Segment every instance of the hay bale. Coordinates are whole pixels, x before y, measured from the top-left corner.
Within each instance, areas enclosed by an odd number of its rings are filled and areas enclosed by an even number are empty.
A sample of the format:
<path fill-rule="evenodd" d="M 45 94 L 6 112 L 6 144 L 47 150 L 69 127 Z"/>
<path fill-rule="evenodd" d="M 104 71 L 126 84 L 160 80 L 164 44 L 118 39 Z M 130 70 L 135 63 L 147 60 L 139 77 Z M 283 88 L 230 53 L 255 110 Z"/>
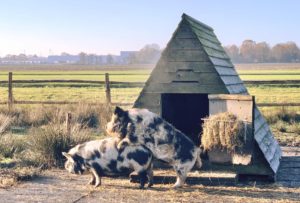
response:
<path fill-rule="evenodd" d="M 245 134 L 244 131 L 244 125 L 243 121 L 239 120 L 235 115 L 229 112 L 224 112 L 226 113 L 221 113 L 207 117 L 204 121 L 203 126 L 202 124 L 203 131 L 201 139 L 201 143 L 205 151 L 209 151 L 213 149 L 225 149 L 229 151 L 234 151 L 238 147 L 242 147 Z"/>

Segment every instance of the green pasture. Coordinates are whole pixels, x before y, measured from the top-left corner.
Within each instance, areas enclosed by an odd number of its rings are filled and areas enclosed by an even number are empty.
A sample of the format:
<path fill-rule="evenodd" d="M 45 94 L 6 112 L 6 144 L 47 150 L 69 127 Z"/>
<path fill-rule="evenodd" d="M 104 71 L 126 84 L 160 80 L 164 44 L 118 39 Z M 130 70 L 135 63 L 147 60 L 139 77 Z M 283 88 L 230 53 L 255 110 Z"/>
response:
<path fill-rule="evenodd" d="M 294 86 L 292 85 L 247 85 L 248 92 L 252 95 L 254 95 L 257 103 L 300 103 L 300 84 Z"/>
<path fill-rule="evenodd" d="M 44 82 L 42 83 L 13 83 L 13 91 L 14 99 L 18 101 L 24 100 L 29 101 L 86 101 L 91 102 L 100 101 L 105 101 L 105 92 L 103 84 L 92 83 L 86 82 L 82 83 L 50 82 Z M 28 71 L 20 70 L 13 71 L 13 80 L 73 80 L 96 81 L 104 81 L 105 73 L 110 73 L 110 81 L 129 82 L 145 82 L 149 76 L 151 69 L 131 69 L 123 70 L 119 69 L 105 70 L 88 70 L 66 71 L 52 70 L 48 69 L 44 71 L 40 70 L 29 70 Z M 261 103 L 300 102 L 300 83 L 293 83 L 281 85 L 246 85 L 250 94 L 256 96 L 256 102 Z M 257 69 L 258 67 L 251 69 L 240 68 L 238 71 L 242 80 L 300 80 L 300 69 L 288 69 L 286 64 L 284 68 L 278 68 L 283 65 L 279 65 L 275 69 Z M 113 84 L 111 88 L 112 101 L 117 103 L 121 102 L 128 103 L 134 102 L 142 88 L 140 87 L 129 87 L 125 84 Z M 0 83 L 0 102 L 7 101 L 7 83 Z M 8 71 L 0 71 L 0 81 L 7 81 L 8 75 Z"/>
<path fill-rule="evenodd" d="M 133 70 L 116 70 L 86 71 L 80 70 L 82 71 L 39 71 L 13 71 L 13 80 L 81 80 L 102 81 L 106 80 L 105 79 L 104 73 L 110 73 L 110 81 L 129 82 L 145 82 L 149 76 L 152 70 L 146 69 L 141 69 Z M 263 70 L 251 70 L 238 69 L 238 73 L 239 73 L 242 80 L 300 80 L 300 68 L 298 69 L 285 69 Z M 8 71 L 0 71 L 0 81 L 6 81 L 8 78 Z"/>
<path fill-rule="evenodd" d="M 265 70 L 261 69 L 263 70 L 238 70 L 238 74 L 239 73 L 242 80 L 300 80 L 300 69 L 287 69 L 289 70 L 283 69 Z"/>
<path fill-rule="evenodd" d="M 282 73 L 284 74 L 273 74 L 275 75 L 267 74 L 241 74 L 240 76 L 242 80 L 255 81 L 262 81 L 279 80 L 283 80 L 281 81 L 288 80 L 300 80 L 300 74 L 286 74 Z"/>
<path fill-rule="evenodd" d="M 76 87 L 48 87 L 38 88 L 34 87 L 28 88 L 22 88 L 18 87 L 13 89 L 14 100 L 19 101 L 67 101 L 92 102 L 90 103 L 99 102 L 105 102 L 105 91 L 104 87 L 84 87 L 80 88 Z M 121 103 L 129 103 L 134 102 L 140 92 L 141 88 L 112 88 L 111 90 L 112 102 Z M 0 87 L 0 95 L 2 95 L 0 101 L 6 101 L 7 95 L 7 88 L 3 87 Z"/>
<path fill-rule="evenodd" d="M 103 102 L 105 101 L 105 90 L 103 86 L 69 87 L 67 83 L 66 86 L 51 87 L 17 87 L 13 88 L 14 99 L 18 101 L 24 100 L 33 101 L 77 101 L 94 102 L 98 101 Z M 296 87 L 283 86 L 257 85 L 248 85 L 247 87 L 250 94 L 255 96 L 257 103 L 269 103 L 300 102 L 300 86 Z M 112 101 L 118 103 L 129 103 L 134 102 L 138 95 L 141 90 L 141 87 L 119 88 L 111 88 Z M 0 87 L 0 101 L 6 101 L 7 97 L 7 87 Z"/>
<path fill-rule="evenodd" d="M 238 73 L 243 75 L 244 74 L 262 75 L 299 75 L 300 73 L 300 66 L 299 69 L 282 69 L 266 70 L 265 69 L 259 70 L 251 70 L 237 69 L 237 71 Z"/>
<path fill-rule="evenodd" d="M 57 72 L 57 71 L 53 72 L 45 71 L 47 72 L 36 71 L 38 72 L 33 71 L 27 72 L 13 72 L 13 80 L 80 80 L 101 81 L 105 81 L 105 73 L 110 73 L 110 81 L 129 82 L 142 82 L 146 81 L 149 76 L 150 72 L 149 70 L 137 70 L 135 71 L 61 71 Z M 8 72 L 0 72 L 0 81 L 4 81 L 8 80 Z"/>

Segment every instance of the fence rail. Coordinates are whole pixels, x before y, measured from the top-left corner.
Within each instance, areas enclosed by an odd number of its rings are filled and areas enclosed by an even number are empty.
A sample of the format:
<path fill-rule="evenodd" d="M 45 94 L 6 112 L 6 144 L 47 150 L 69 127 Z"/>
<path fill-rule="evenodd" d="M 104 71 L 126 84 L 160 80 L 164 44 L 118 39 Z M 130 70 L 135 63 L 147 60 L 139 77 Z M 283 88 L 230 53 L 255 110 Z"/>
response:
<path fill-rule="evenodd" d="M 244 80 L 244 82 L 243 80 L 244 84 L 248 84 L 253 85 L 258 84 L 262 85 L 273 84 L 300 84 L 300 80 Z"/>
<path fill-rule="evenodd" d="M 102 81 L 88 80 L 14 80 L 13 83 L 90 83 L 101 84 L 105 85 L 106 83 L 106 81 Z M 142 82 L 124 82 L 114 81 L 110 81 L 110 84 L 120 84 L 129 85 L 133 84 L 134 85 L 138 85 L 142 86 L 146 83 Z M 0 81 L 0 84 L 6 84 L 9 82 L 5 81 Z"/>
<path fill-rule="evenodd" d="M 100 84 L 105 85 L 106 83 L 106 81 L 88 80 L 15 80 L 12 82 L 17 84 L 20 83 L 83 83 Z M 258 84 L 262 85 L 269 84 L 299 84 L 300 86 L 300 80 L 254 80 L 244 80 L 243 83 L 246 84 L 253 85 Z M 137 86 L 143 87 L 145 83 L 146 82 L 128 82 L 114 81 L 110 81 L 110 84 L 120 85 Z M 2 81 L 4 80 L 0 81 L 0 84 L 6 84 L 9 82 L 7 81 Z"/>
<path fill-rule="evenodd" d="M 13 83 L 19 84 L 23 83 L 27 84 L 34 83 L 81 83 L 100 84 L 105 86 L 105 103 L 102 104 L 123 105 L 133 105 L 133 103 L 118 103 L 112 102 L 111 97 L 111 89 L 112 85 L 120 85 L 128 87 L 142 87 L 146 84 L 143 82 L 129 82 L 109 81 L 109 73 L 100 74 L 104 76 L 105 81 L 85 80 L 13 80 L 13 73 L 9 71 L 8 77 L 8 81 L 0 81 L 0 84 L 8 84 L 8 100 L 0 103 L 0 105 L 8 105 L 10 110 L 14 104 L 56 104 L 60 105 L 69 104 L 77 104 L 81 102 L 73 101 L 17 101 L 13 99 Z M 296 84 L 300 84 L 300 80 L 278 80 L 264 81 L 250 80 L 248 81 L 244 81 L 243 80 L 244 84 L 249 84 L 253 85 L 258 84 L 262 85 L 265 84 L 289 84 L 293 83 Z M 300 106 L 300 102 L 291 103 L 291 102 L 283 103 L 255 103 L 259 106 L 264 107 L 274 107 L 295 106 Z M 88 103 L 94 105 L 102 103 Z"/>

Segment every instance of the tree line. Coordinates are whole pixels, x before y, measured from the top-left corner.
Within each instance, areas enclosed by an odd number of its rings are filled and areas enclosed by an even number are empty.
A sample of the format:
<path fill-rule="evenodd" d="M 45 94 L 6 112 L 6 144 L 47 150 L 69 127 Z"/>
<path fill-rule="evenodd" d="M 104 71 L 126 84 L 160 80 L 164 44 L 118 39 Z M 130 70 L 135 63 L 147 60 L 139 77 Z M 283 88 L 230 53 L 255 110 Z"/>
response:
<path fill-rule="evenodd" d="M 108 54 L 109 55 L 102 55 L 88 54 L 84 52 L 82 52 L 78 54 L 79 58 L 78 64 L 109 64 L 153 64 L 157 62 L 161 54 L 161 50 L 158 44 L 148 44 L 138 51 L 132 51 L 128 52 L 125 56 L 120 56 Z"/>
<path fill-rule="evenodd" d="M 241 46 L 233 45 L 223 47 L 231 59 L 233 63 L 283 63 L 300 62 L 300 50 L 296 43 L 294 42 L 279 43 L 271 47 L 267 42 L 261 42 L 257 43 L 252 40 L 244 40 Z"/>
<path fill-rule="evenodd" d="M 148 44 L 138 51 L 121 51 L 121 55 L 114 55 L 110 54 L 106 55 L 99 55 L 82 52 L 77 55 L 71 55 L 64 52 L 59 55 L 53 55 L 46 57 L 39 57 L 36 55 L 27 55 L 23 54 L 15 55 L 7 55 L 0 59 L 0 63 L 8 64 L 10 63 L 14 64 L 39 63 L 67 63 L 87 65 L 96 65 L 119 64 L 155 64 L 160 57 L 163 50 L 156 44 Z M 235 45 L 225 46 L 224 48 L 231 59 L 233 63 L 291 63 L 300 62 L 300 50 L 295 42 L 278 43 L 272 47 L 267 42 L 261 42 L 257 43 L 252 40 L 246 40 L 239 46 Z"/>

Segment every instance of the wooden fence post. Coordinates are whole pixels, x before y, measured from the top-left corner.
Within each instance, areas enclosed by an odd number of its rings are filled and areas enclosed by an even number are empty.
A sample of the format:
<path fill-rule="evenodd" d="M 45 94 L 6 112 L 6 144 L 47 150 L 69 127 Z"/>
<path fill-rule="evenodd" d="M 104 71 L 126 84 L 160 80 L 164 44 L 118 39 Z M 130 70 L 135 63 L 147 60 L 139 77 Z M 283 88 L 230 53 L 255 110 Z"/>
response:
<path fill-rule="evenodd" d="M 12 72 L 9 72 L 8 79 L 8 105 L 9 111 L 11 111 L 13 104 L 13 99 L 12 84 Z"/>
<path fill-rule="evenodd" d="M 66 125 L 67 135 L 70 136 L 71 134 L 71 123 L 72 115 L 69 111 L 67 114 L 66 112 Z"/>
<path fill-rule="evenodd" d="M 105 73 L 105 86 L 106 98 L 106 102 L 107 104 L 111 104 L 111 97 L 110 86 L 109 77 L 109 73 Z"/>

